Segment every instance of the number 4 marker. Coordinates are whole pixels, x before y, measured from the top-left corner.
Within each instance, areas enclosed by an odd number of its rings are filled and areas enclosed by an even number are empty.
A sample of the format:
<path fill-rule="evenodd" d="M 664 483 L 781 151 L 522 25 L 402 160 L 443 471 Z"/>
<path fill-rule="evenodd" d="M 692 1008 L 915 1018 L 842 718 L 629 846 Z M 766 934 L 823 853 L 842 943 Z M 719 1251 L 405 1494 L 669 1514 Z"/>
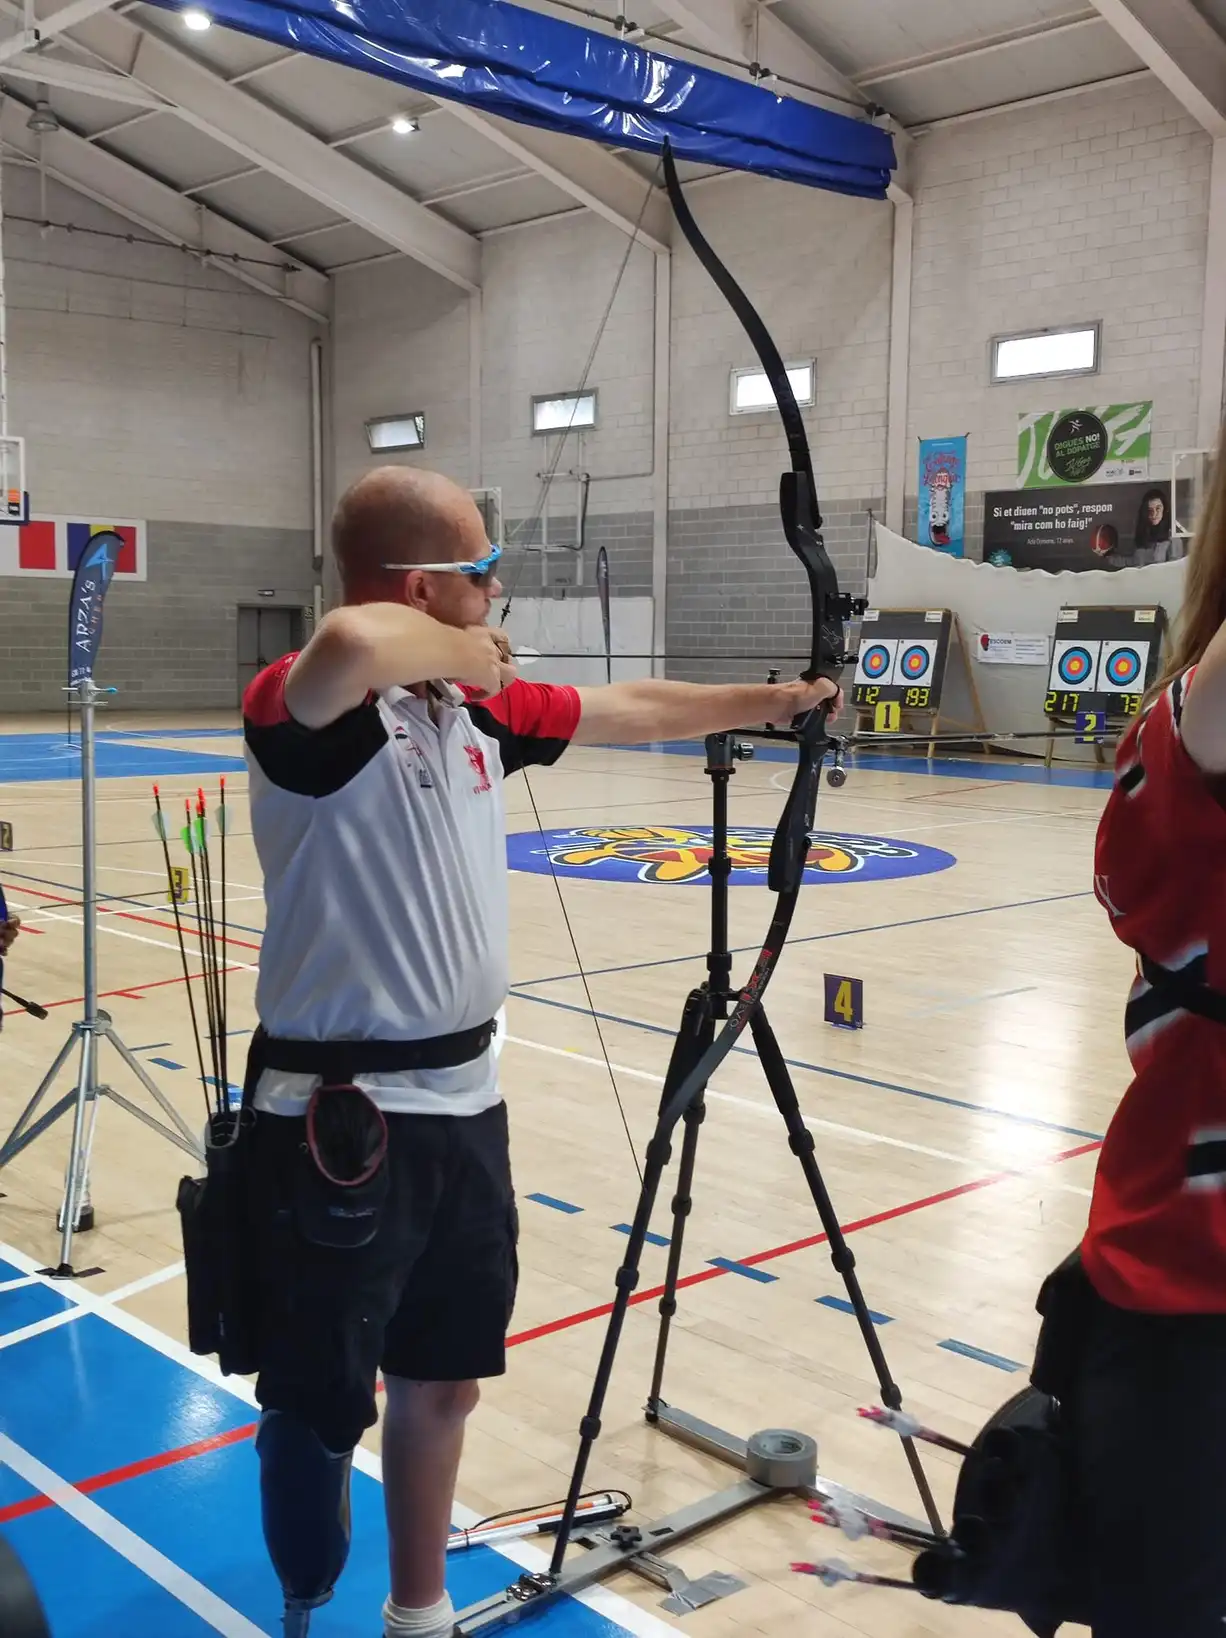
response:
<path fill-rule="evenodd" d="M 864 1026 L 863 1009 L 863 980 L 838 975 L 824 974 L 825 1001 L 824 1020 L 834 1026 L 846 1029 L 860 1029 Z"/>

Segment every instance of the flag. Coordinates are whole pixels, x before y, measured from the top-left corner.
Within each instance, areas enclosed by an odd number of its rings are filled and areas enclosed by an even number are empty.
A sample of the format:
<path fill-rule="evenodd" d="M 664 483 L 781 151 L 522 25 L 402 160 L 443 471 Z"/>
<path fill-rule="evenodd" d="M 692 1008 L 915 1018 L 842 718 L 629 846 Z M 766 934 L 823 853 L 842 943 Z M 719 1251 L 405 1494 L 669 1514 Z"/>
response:
<path fill-rule="evenodd" d="M 70 602 L 69 637 L 69 684 L 70 688 L 92 677 L 94 665 L 101 640 L 103 603 L 120 554 L 126 544 L 115 530 L 104 530 L 93 535 L 83 544 L 76 562 Z"/>

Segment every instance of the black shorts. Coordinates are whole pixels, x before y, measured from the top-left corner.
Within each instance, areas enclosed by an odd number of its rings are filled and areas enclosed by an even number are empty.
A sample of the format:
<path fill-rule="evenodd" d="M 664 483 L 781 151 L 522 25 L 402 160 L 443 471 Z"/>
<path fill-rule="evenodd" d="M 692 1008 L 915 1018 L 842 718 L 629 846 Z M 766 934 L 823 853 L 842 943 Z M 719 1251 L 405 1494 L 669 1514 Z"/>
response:
<path fill-rule="evenodd" d="M 1085 1526 L 1094 1638 L 1220 1638 L 1226 1624 L 1226 1316 L 1156 1316 L 1125 1312 L 1094 1298 L 1082 1362 L 1073 1396 L 1073 1430 L 1081 1517 Z"/>
<path fill-rule="evenodd" d="M 387 1114 L 389 1190 L 374 1237 L 365 1247 L 337 1250 L 310 1243 L 294 1225 L 292 1182 L 305 1138 L 305 1119 L 258 1113 L 250 1138 L 251 1224 L 259 1357 L 257 1399 L 262 1407 L 296 1413 L 335 1451 L 350 1450 L 376 1419 L 375 1385 L 378 1372 L 418 1381 L 461 1381 L 503 1374 L 506 1337 L 517 1289 L 517 1216 L 511 1178 L 506 1107 L 502 1103 L 475 1117 Z"/>

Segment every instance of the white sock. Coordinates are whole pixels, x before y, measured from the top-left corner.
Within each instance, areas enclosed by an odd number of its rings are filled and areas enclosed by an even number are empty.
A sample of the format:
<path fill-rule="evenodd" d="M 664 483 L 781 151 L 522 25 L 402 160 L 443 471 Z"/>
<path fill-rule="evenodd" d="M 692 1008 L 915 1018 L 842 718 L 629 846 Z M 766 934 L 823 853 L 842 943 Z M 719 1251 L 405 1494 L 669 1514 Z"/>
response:
<path fill-rule="evenodd" d="M 383 1608 L 385 1638 L 451 1638 L 455 1623 L 455 1611 L 450 1595 L 445 1592 L 442 1599 L 434 1605 L 418 1609 L 409 1609 L 396 1605 L 389 1596 Z"/>

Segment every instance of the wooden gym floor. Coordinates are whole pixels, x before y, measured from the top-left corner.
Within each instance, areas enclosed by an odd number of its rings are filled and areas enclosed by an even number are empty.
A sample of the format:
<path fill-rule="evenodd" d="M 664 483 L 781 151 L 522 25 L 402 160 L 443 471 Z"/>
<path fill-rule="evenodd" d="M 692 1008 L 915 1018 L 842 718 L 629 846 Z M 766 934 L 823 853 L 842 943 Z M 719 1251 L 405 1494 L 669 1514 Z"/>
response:
<path fill-rule="evenodd" d="M 992 759 L 930 764 L 881 757 L 854 767 L 844 790 L 822 789 L 818 812 L 826 869 L 803 891 L 791 939 L 766 1001 L 907 1409 L 962 1439 L 1023 1382 L 1038 1322 L 1032 1306 L 1043 1275 L 1074 1245 L 1084 1225 L 1099 1138 L 1128 1079 L 1121 1016 L 1131 966 L 1092 896 L 1092 846 L 1107 776 Z M 188 1359 L 174 1192 L 186 1158 L 115 1106 L 102 1105 L 94 1154 L 95 1232 L 78 1240 L 73 1263 L 103 1271 L 53 1291 L 31 1271 L 59 1256 L 54 1223 L 71 1123 L 65 1119 L 0 1174 L 0 1462 L 1 1529 L 32 1562 L 61 1634 L 124 1633 L 274 1632 L 275 1589 L 255 1529 L 249 1410 Z M 521 1284 L 507 1377 L 487 1385 L 467 1443 L 459 1500 L 477 1516 L 562 1495 L 639 1184 L 527 790 L 517 777 L 507 785 L 512 851 L 512 989 L 502 1059 L 522 1220 Z M 920 1512 L 897 1441 L 855 1417 L 878 1397 L 869 1362 L 754 1056 L 735 1052 L 713 1081 L 664 1394 L 676 1405 L 739 1434 L 774 1425 L 812 1432 L 826 1474 L 914 1514 Z M 693 746 L 625 751 L 577 748 L 530 780 L 545 831 L 601 833 L 549 840 L 635 1150 L 642 1156 L 686 991 L 703 978 L 709 903 L 691 829 L 710 823 L 709 785 Z M 172 813 L 202 784 L 212 805 L 223 773 L 232 813 L 228 860 L 230 1080 L 240 1081 L 264 913 L 233 719 L 116 718 L 104 723 L 98 783 L 100 989 L 120 1035 L 193 1124 L 203 1115 L 186 999 L 151 804 L 155 778 Z M 0 1136 L 10 1128 L 80 1012 L 80 822 L 76 751 L 46 719 L 0 723 L 0 817 L 14 828 L 0 876 L 27 929 L 9 958 L 7 984 L 53 1009 L 43 1024 L 10 1010 L 0 1042 Z M 642 1632 L 672 1624 L 703 1638 L 738 1632 L 897 1638 L 1014 1630 L 1010 1619 L 931 1606 L 910 1594 L 824 1586 L 788 1571 L 790 1560 L 832 1557 L 887 1573 L 906 1573 L 904 1555 L 817 1529 L 798 1502 L 749 1513 L 673 1555 L 690 1575 L 729 1569 L 749 1587 L 678 1622 L 659 1611 L 660 1591 L 627 1576 L 600 1619 Z M 643 1417 L 665 1247 L 649 1245 L 588 1484 L 628 1488 L 644 1521 L 730 1483 L 729 1471 L 644 1426 Z M 110 1540 L 111 1519 L 137 1517 L 141 1544 L 155 1538 L 166 1499 L 131 1513 L 149 1471 L 172 1473 L 183 1508 L 210 1508 L 224 1446 L 227 1518 L 250 1523 L 181 1583 Z M 360 1563 L 313 1629 L 323 1638 L 376 1631 L 381 1553 L 379 1512 L 363 1504 Z M 152 1607 L 100 1570 L 94 1601 L 58 1593 L 61 1541 L 22 1534 L 67 1511 L 74 1529 L 165 1602 Z M 791 768 L 761 753 L 737 767 L 730 801 L 734 826 L 774 828 Z M 745 975 L 770 914 L 761 875 L 745 871 L 730 892 L 735 979 Z M 822 1021 L 826 973 L 863 980 L 865 1028 L 849 1032 Z M 155 1387 L 91 1337 L 93 1327 L 178 1373 Z M 924 1450 L 947 1514 L 957 1458 Z M 135 1077 L 103 1046 L 103 1077 L 143 1101 Z M 667 1183 L 651 1226 L 662 1241 L 671 1231 Z M 489 1553 L 491 1587 L 512 1579 L 516 1566 Z M 96 1443 L 98 1421 L 116 1415 L 128 1435 Z M 49 1510 L 44 1468 L 88 1492 L 58 1490 Z M 143 1422 L 140 1400 L 159 1397 L 159 1420 Z M 37 1444 L 59 1426 L 54 1459 Z M 191 1554 L 162 1544 L 160 1563 Z"/>

